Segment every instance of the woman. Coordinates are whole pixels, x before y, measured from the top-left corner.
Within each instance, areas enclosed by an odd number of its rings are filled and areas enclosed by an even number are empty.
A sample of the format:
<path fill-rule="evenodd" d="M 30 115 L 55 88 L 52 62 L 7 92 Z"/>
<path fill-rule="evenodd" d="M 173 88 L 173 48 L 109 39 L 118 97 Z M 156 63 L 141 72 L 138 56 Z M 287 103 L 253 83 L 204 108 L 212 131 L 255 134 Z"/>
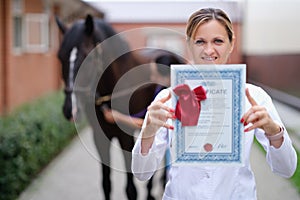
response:
<path fill-rule="evenodd" d="M 217 166 L 171 166 L 169 174 L 169 180 L 165 188 L 163 200 L 174 199 L 182 200 L 186 199 L 190 200 L 195 199 L 226 199 L 230 200 L 251 199 L 256 199 L 256 189 L 254 176 L 250 166 L 249 157 L 254 135 L 263 146 L 267 153 L 266 159 L 273 172 L 283 177 L 291 177 L 295 171 L 297 163 L 297 156 L 287 132 L 280 119 L 270 97 L 261 88 L 247 83 L 246 88 L 246 112 L 242 117 L 241 121 L 245 126 L 249 124 L 245 130 L 245 165 L 233 167 Z M 167 90 L 163 90 L 158 94 L 156 98 L 148 108 L 148 112 L 138 139 L 133 150 L 132 170 L 136 177 L 141 180 L 146 180 L 150 178 L 154 172 L 159 166 L 165 151 L 169 145 L 172 137 L 167 130 L 175 128 L 170 125 L 173 118 L 174 120 L 174 108 L 172 108 L 170 99 L 171 93 Z M 189 18 L 186 32 L 188 45 L 196 64 L 226 64 L 234 46 L 234 35 L 231 22 L 226 13 L 219 9 L 208 8 L 197 11 Z"/>

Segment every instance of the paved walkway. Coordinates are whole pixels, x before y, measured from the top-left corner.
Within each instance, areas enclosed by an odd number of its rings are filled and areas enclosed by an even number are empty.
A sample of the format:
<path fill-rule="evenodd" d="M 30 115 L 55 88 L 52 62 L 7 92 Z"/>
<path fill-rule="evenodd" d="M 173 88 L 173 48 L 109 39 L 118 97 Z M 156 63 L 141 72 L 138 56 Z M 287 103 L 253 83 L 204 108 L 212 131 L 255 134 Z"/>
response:
<path fill-rule="evenodd" d="M 22 193 L 18 200 L 97 200 L 103 200 L 102 188 L 99 185 L 100 175 L 100 166 L 98 162 L 96 150 L 95 150 L 90 129 L 86 129 L 54 160 L 48 166 L 32 184 L 29 188 Z M 263 153 L 254 145 L 252 151 L 251 160 L 253 169 L 256 176 L 258 195 L 258 200 L 279 200 L 283 199 L 294 200 L 300 200 L 299 194 L 288 180 L 277 176 L 272 173 L 266 163 Z M 119 151 L 117 142 L 113 141 L 114 147 L 111 152 L 112 156 L 112 167 L 118 170 L 112 170 L 112 181 L 113 185 L 112 200 L 125 200 L 126 198 L 124 190 L 126 178 L 122 171 L 124 170 L 123 165 L 123 158 Z M 275 102 L 278 110 L 287 127 L 299 132 L 300 134 L 300 112 L 294 110 L 286 107 L 278 102 Z M 138 186 L 139 200 L 145 200 L 146 192 L 146 183 L 135 180 Z M 155 181 L 153 194 L 160 200 L 162 192 L 158 183 L 159 176 L 155 176 Z M 299 136 L 293 135 L 296 140 Z"/>

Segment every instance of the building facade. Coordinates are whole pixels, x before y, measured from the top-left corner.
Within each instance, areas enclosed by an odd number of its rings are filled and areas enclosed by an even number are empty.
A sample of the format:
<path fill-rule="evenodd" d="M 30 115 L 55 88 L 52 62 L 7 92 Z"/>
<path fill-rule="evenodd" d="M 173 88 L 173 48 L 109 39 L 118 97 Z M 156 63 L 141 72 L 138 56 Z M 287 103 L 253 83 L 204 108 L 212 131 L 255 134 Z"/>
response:
<path fill-rule="evenodd" d="M 0 114 L 4 114 L 9 112 L 20 105 L 61 87 L 61 73 L 60 64 L 57 58 L 57 51 L 59 46 L 60 34 L 55 22 L 55 14 L 58 14 L 66 22 L 71 22 L 81 17 L 87 12 L 97 14 L 102 14 L 79 0 L 67 0 L 58 1 L 38 0 L 1 0 L 0 9 L 0 102 Z M 82 8 L 85 12 L 80 11 Z"/>
<path fill-rule="evenodd" d="M 35 99 L 52 91 L 59 90 L 62 86 L 60 62 L 57 58 L 57 53 L 61 39 L 61 35 L 55 22 L 55 15 L 58 15 L 64 23 L 71 24 L 75 20 L 85 17 L 88 13 L 98 17 L 104 17 L 115 28 L 117 32 L 129 32 L 133 30 L 140 30 L 151 27 L 172 30 L 178 34 L 172 34 L 161 31 L 146 31 L 139 33 L 138 31 L 134 31 L 126 35 L 126 39 L 133 49 L 143 46 L 149 46 L 167 49 L 183 55 L 187 54 L 185 47 L 185 30 L 187 15 L 194 11 L 197 7 L 204 6 L 205 2 L 191 2 L 180 5 L 174 5 L 170 3 L 157 2 L 154 4 L 149 1 L 148 4 L 133 2 L 103 2 L 100 8 L 89 4 L 79 0 L 2 0 L 0 6 L 0 107 L 0 115 L 8 113 L 18 106 Z M 242 63 L 242 54 L 240 46 L 242 21 L 240 13 L 240 6 L 235 2 L 220 2 L 218 4 L 230 13 L 234 23 L 234 29 L 236 36 L 236 43 L 234 51 L 229 63 Z M 183 12 L 175 16 L 174 12 L 180 12 L 173 9 L 181 9 Z M 130 8 L 134 8 L 135 12 L 128 13 Z M 160 7 L 161 11 L 157 10 Z"/>

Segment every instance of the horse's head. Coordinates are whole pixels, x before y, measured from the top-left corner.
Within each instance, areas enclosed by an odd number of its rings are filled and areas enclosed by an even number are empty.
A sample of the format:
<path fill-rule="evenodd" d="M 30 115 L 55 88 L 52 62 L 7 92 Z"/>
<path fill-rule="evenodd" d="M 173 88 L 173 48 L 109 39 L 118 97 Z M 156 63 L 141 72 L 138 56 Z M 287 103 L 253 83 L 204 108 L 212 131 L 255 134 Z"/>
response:
<path fill-rule="evenodd" d="M 76 22 L 68 29 L 57 17 L 56 20 L 57 24 L 60 30 L 63 34 L 62 42 L 58 52 L 58 57 L 61 62 L 62 66 L 62 76 L 65 86 L 65 98 L 63 108 L 63 112 L 65 117 L 70 120 L 73 116 L 74 110 L 76 110 L 74 101 L 72 105 L 72 100 L 74 81 L 78 71 L 82 63 L 89 53 L 94 49 L 97 44 L 102 42 L 107 36 L 96 24 L 100 23 L 94 20 L 92 16 L 88 15 L 85 20 L 80 20 Z"/>

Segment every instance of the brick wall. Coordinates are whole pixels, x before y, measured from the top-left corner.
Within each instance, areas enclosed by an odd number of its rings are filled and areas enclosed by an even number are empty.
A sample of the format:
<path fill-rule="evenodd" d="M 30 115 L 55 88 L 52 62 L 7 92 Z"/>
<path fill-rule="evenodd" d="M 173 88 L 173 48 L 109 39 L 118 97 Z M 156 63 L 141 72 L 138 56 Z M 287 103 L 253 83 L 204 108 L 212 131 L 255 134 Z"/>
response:
<path fill-rule="evenodd" d="M 8 47 L 9 43 L 7 43 L 7 38 L 9 38 L 9 33 L 10 33 L 7 26 L 9 22 L 8 17 L 10 14 L 9 10 L 10 6 L 10 0 L 4 0 L 1 2 L 0 9 L 0 114 L 5 112 L 6 111 L 7 99 L 7 83 L 6 85 L 7 79 L 7 71 L 8 57 L 9 51 Z"/>
<path fill-rule="evenodd" d="M 4 0 L 4 3 L 1 3 L 0 8 L 1 13 L 0 30 L 0 79 L 1 83 L 0 92 L 0 114 L 11 111 L 15 108 L 22 104 L 30 101 L 47 93 L 58 89 L 61 84 L 60 69 L 60 65 L 57 58 L 57 50 L 59 41 L 58 38 L 58 31 L 53 29 L 55 26 L 54 16 L 50 16 L 50 35 L 49 35 L 51 43 L 50 48 L 46 53 L 28 53 L 24 52 L 18 53 L 14 52 L 13 47 L 13 31 L 11 9 L 11 0 Z M 43 0 L 24 0 L 25 9 L 24 7 L 25 12 L 36 13 L 40 13 L 44 12 Z"/>
<path fill-rule="evenodd" d="M 6 26 L 5 25 L 4 19 L 5 21 L 4 14 L 4 10 L 5 0 L 4 1 L 4 3 L 1 3 L 0 6 L 0 113 L 2 113 L 4 109 L 4 73 L 4 42 L 3 40 L 4 36 L 4 32 L 6 30 L 2 28 Z"/>

